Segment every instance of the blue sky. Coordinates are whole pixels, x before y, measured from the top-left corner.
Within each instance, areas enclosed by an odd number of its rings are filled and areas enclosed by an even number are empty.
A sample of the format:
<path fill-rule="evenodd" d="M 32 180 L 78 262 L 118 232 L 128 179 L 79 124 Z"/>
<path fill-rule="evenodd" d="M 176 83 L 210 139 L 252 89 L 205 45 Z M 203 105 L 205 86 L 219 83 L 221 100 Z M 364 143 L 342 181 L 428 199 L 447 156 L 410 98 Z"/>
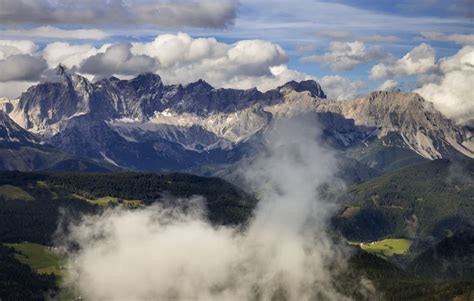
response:
<path fill-rule="evenodd" d="M 183 32 L 194 38 L 211 37 L 224 44 L 233 44 L 243 40 L 259 39 L 271 42 L 283 48 L 287 57 L 285 64 L 293 71 L 301 73 L 298 77 L 310 76 L 320 79 L 326 76 L 339 76 L 354 82 L 361 81 L 366 84 L 358 86 L 358 93 L 365 93 L 376 88 L 387 80 L 395 80 L 400 88 L 413 89 L 420 86 L 420 77 L 429 72 L 435 74 L 439 58 L 454 56 L 461 49 L 474 43 L 474 0 L 420 0 L 416 1 L 364 0 L 303 0 L 299 1 L 281 0 L 267 1 L 263 0 L 217 1 L 203 0 L 181 1 L 155 0 L 125 1 L 101 0 L 65 1 L 51 0 L 0 0 L 0 40 L 30 40 L 37 45 L 36 51 L 30 55 L 43 57 L 51 64 L 42 51 L 46 46 L 55 42 L 63 42 L 73 45 L 88 44 L 98 49 L 106 43 L 149 43 L 162 34 Z M 436 60 L 431 68 L 404 71 L 395 66 L 398 60 L 422 43 L 432 46 Z M 381 63 L 391 70 L 383 76 L 371 77 L 372 67 Z M 244 75 L 238 74 L 229 81 L 213 79 L 215 85 L 234 86 Z M 77 39 L 75 30 L 86 30 L 83 38 Z M 180 81 L 180 77 L 168 76 L 171 81 Z M 7 59 L 5 54 L 1 55 L 0 47 L 0 59 Z M 75 68 L 79 70 L 82 63 L 78 62 Z M 0 77 L 0 93 L 5 90 L 2 86 Z M 42 28 L 41 34 L 37 34 L 36 28 Z M 271 58 L 282 64 L 281 58 Z M 21 77 L 9 80 L 20 82 Z M 54 30 L 63 30 L 58 35 Z M 132 74 L 126 69 L 125 75 Z M 157 62 L 160 67 L 164 62 Z"/>

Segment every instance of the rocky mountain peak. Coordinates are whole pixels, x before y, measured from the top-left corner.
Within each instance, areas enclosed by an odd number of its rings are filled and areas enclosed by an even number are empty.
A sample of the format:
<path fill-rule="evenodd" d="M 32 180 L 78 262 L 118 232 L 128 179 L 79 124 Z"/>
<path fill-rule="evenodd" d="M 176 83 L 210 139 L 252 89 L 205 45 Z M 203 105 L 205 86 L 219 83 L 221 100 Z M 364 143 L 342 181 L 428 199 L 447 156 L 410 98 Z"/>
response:
<path fill-rule="evenodd" d="M 184 88 L 188 91 L 198 93 L 205 93 L 210 91 L 214 89 L 215 88 L 204 80 L 203 79 L 199 79 L 198 81 L 185 85 Z"/>
<path fill-rule="evenodd" d="M 419 95 L 415 93 L 377 91 L 371 93 L 367 96 L 352 101 L 329 104 L 320 108 L 324 110 L 333 110 L 331 106 L 340 108 L 333 111 L 342 113 L 345 118 L 354 120 L 356 125 L 371 127 L 377 129 L 379 138 L 387 137 L 393 133 L 397 134 L 408 147 L 423 157 L 430 159 L 442 158 L 453 149 L 468 157 L 474 158 L 474 148 L 465 129 L 458 127 L 451 121 L 434 108 L 432 104 L 426 101 Z"/>
<path fill-rule="evenodd" d="M 316 81 L 312 80 L 307 80 L 299 82 L 297 82 L 293 80 L 288 82 L 282 86 L 278 87 L 278 90 L 281 92 L 291 91 L 302 92 L 306 91 L 310 93 L 313 97 L 323 98 L 324 99 L 327 97 L 321 87 Z"/>
<path fill-rule="evenodd" d="M 60 64 L 54 69 L 55 74 L 58 75 L 63 76 L 68 74 L 67 69 L 64 65 Z"/>
<path fill-rule="evenodd" d="M 153 86 L 158 85 L 163 85 L 161 78 L 159 75 L 154 73 L 148 72 L 149 73 L 144 73 L 139 75 L 129 82 L 133 85 Z"/>

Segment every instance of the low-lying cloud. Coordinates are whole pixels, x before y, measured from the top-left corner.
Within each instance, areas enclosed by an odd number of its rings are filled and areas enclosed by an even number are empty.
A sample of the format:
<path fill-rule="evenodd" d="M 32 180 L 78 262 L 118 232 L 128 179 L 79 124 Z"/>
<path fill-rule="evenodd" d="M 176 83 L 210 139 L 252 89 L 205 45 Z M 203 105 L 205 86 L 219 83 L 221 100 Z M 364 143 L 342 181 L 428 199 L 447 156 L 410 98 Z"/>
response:
<path fill-rule="evenodd" d="M 333 274 L 345 267 L 344 252 L 326 236 L 327 220 L 334 210 L 334 204 L 323 200 L 320 194 L 321 187 L 327 183 L 336 183 L 334 176 L 336 162 L 331 152 L 320 145 L 313 127 L 308 127 L 301 122 L 282 122 L 270 133 L 266 150 L 245 174 L 247 179 L 260 188 L 262 197 L 252 219 L 244 230 L 208 224 L 198 206 L 183 212 L 178 209 L 155 206 L 133 211 L 112 209 L 99 216 L 87 216 L 79 223 L 70 228 L 69 242 L 74 242 L 80 249 L 71 255 L 65 282 L 84 298 L 94 300 L 272 300 L 347 300 L 351 299 L 336 289 L 333 282 Z M 201 203 L 195 197 L 190 203 Z"/>

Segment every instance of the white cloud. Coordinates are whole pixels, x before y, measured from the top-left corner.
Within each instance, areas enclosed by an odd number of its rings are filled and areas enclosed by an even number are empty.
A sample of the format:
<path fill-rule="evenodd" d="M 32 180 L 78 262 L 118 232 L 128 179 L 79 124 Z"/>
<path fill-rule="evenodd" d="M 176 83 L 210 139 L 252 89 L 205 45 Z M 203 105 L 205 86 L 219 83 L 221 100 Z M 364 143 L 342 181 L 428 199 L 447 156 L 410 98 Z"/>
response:
<path fill-rule="evenodd" d="M 179 33 L 177 34 L 165 34 L 157 36 L 154 41 L 147 43 L 133 43 L 134 46 L 132 50 L 135 54 L 143 54 L 158 58 L 160 65 L 165 68 L 169 68 L 194 62 L 202 60 L 223 58 L 227 53 L 230 46 L 224 43 L 220 43 L 214 38 L 199 38 L 195 39 L 184 33 Z"/>
<path fill-rule="evenodd" d="M 63 42 L 56 42 L 47 45 L 43 51 L 42 54 L 48 63 L 49 68 L 54 68 L 60 63 L 71 69 L 78 68 L 83 61 L 88 58 L 99 53 L 104 53 L 111 44 L 103 44 L 100 48 L 96 48 L 90 45 L 86 44 L 71 44 Z"/>
<path fill-rule="evenodd" d="M 467 44 L 473 45 L 474 43 L 474 34 L 445 34 L 437 32 L 422 32 L 421 35 L 426 39 L 436 41 L 449 42 L 453 42 L 458 44 L 469 45 Z"/>
<path fill-rule="evenodd" d="M 425 73 L 431 71 L 436 67 L 435 50 L 427 44 L 423 43 L 413 49 L 400 59 L 388 64 L 381 63 L 372 67 L 370 74 L 370 78 L 374 79 L 378 79 L 386 77 L 395 77 L 407 75 L 413 75 Z"/>
<path fill-rule="evenodd" d="M 79 71 L 84 73 L 91 74 L 101 77 L 104 77 L 114 75 L 135 75 L 140 73 L 153 72 L 157 69 L 157 64 L 156 60 L 146 55 L 133 55 L 131 52 L 132 45 L 129 43 L 118 43 L 107 48 L 105 52 L 96 54 L 88 58 L 82 62 Z"/>
<path fill-rule="evenodd" d="M 46 38 L 69 39 L 81 39 L 100 40 L 105 38 L 109 36 L 106 32 L 96 29 L 86 29 L 66 30 L 51 26 L 42 26 L 37 28 L 25 29 L 12 29 L 0 30 L 0 36 L 28 37 L 33 38 Z"/>
<path fill-rule="evenodd" d="M 13 55 L 22 54 L 32 54 L 37 50 L 37 46 L 34 42 L 25 40 L 0 40 L 0 59 L 4 59 L 9 56 Z"/>
<path fill-rule="evenodd" d="M 395 80 L 389 79 L 385 81 L 375 90 L 382 91 L 390 91 L 396 88 L 397 88 L 398 84 Z"/>
<path fill-rule="evenodd" d="M 221 43 L 212 38 L 193 38 L 186 34 L 180 33 L 176 35 L 167 34 L 158 36 L 154 41 L 147 43 L 133 43 L 132 53 L 139 55 L 147 55 L 159 61 L 159 67 L 156 71 L 167 83 L 186 83 L 195 81 L 202 78 L 217 87 L 235 87 L 246 88 L 267 86 L 269 81 L 274 79 L 275 83 L 280 81 L 272 71 L 273 67 L 285 65 L 288 61 L 288 56 L 280 46 L 271 42 L 263 40 L 242 40 L 232 44 Z M 280 79 L 289 73 L 281 72 Z"/>
<path fill-rule="evenodd" d="M 474 46 L 465 46 L 456 54 L 450 57 L 441 59 L 439 63 L 439 71 L 440 75 L 433 77 L 425 78 L 426 83 L 421 87 L 415 91 L 421 95 L 426 99 L 434 103 L 435 107 L 448 117 L 460 123 L 471 122 L 474 118 Z"/>
<path fill-rule="evenodd" d="M 172 1 L 162 0 L 137 2 L 101 0 L 83 0 L 79 1 L 71 0 L 52 1 L 46 0 L 0 0 L 0 24 L 10 25 L 27 24 L 78 24 L 82 25 L 95 24 L 114 24 L 118 25 L 129 24 L 148 24 L 177 27 L 184 26 L 195 27 L 222 28 L 232 23 L 236 15 L 237 3 L 232 0 L 213 1 L 209 0 L 183 1 Z"/>
<path fill-rule="evenodd" d="M 367 87 L 365 82 L 359 80 L 353 81 L 347 78 L 337 75 L 333 75 L 329 76 L 325 76 L 318 80 L 324 91 L 327 95 L 329 99 L 342 100 L 349 100 L 354 98 L 360 95 L 361 91 Z"/>
<path fill-rule="evenodd" d="M 372 47 L 366 48 L 364 43 L 359 41 L 354 42 L 331 42 L 329 49 L 329 51 L 322 55 L 317 55 L 307 56 L 302 58 L 302 62 L 314 62 L 329 66 L 333 70 L 341 71 L 342 70 L 352 70 L 356 65 L 365 64 L 371 61 L 382 59 L 388 56 L 380 47 Z"/>
<path fill-rule="evenodd" d="M 327 237 L 326 226 L 335 206 L 333 202 L 323 201 L 318 188 L 327 183 L 331 183 L 331 187 L 338 187 L 339 182 L 334 176 L 336 161 L 331 151 L 322 147 L 317 138 L 320 134 L 313 123 L 307 124 L 300 120 L 279 122 L 266 139 L 268 151 L 254 161 L 243 174 L 246 179 L 261 191 L 261 199 L 253 217 L 245 229 L 210 225 L 192 205 L 200 200 L 182 200 L 189 208 L 187 214 L 175 209 L 168 209 L 156 206 L 137 210 L 107 210 L 99 216 L 86 217 L 78 224 L 71 227 L 67 238 L 80 248 L 71 254 L 64 281 L 86 299 L 95 300 L 225 300 L 273 300 L 283 296 L 289 300 L 350 300 L 345 291 L 336 289 L 333 276 L 345 268 L 345 253 Z"/>
<path fill-rule="evenodd" d="M 16 55 L 12 55 L 0 61 L 0 70 L 3 70 L 0 73 L 0 82 L 19 81 L 35 81 L 39 79 L 42 73 L 46 70 L 47 66 L 46 61 L 42 58 L 40 58 L 24 54 L 18 54 Z"/>
<path fill-rule="evenodd" d="M 133 43 L 129 51 L 123 46 L 107 44 L 97 47 L 87 44 L 74 44 L 59 42 L 48 44 L 41 53 L 52 69 L 60 63 L 73 70 L 79 70 L 86 75 L 96 76 L 119 75 L 134 75 L 148 71 L 158 73 L 166 83 L 189 83 L 202 78 L 217 87 L 251 88 L 256 86 L 262 90 L 270 89 L 294 79 L 308 79 L 309 76 L 287 68 L 288 57 L 286 53 L 279 45 L 263 40 L 242 40 L 232 44 L 222 43 L 213 38 L 193 38 L 184 33 L 172 34 L 159 35 L 156 39 L 148 43 Z M 113 48 L 116 54 L 110 53 Z"/>
<path fill-rule="evenodd" d="M 280 65 L 271 67 L 270 68 L 270 73 L 262 76 L 237 76 L 233 78 L 227 83 L 223 83 L 223 87 L 245 89 L 256 87 L 260 90 L 265 91 L 273 89 L 286 83 L 292 80 L 299 81 L 307 80 L 311 79 L 315 80 L 315 77 L 299 72 L 295 70 L 289 69 L 287 65 Z"/>

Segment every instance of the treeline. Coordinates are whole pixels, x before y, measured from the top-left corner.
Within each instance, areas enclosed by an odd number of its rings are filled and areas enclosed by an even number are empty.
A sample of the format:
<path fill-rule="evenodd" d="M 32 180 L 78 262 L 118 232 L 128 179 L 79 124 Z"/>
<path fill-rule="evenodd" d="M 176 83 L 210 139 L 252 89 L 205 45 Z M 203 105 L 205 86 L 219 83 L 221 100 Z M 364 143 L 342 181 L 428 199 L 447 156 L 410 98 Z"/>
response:
<path fill-rule="evenodd" d="M 78 217 L 82 214 L 96 213 L 101 209 L 98 207 L 77 199 L 53 199 L 47 198 L 30 201 L 16 200 L 5 200 L 0 198 L 0 242 L 6 242 L 10 243 L 27 241 L 47 245 L 51 244 L 60 221 L 66 222 Z"/>
<path fill-rule="evenodd" d="M 216 224 L 243 224 L 250 217 L 257 202 L 255 198 L 233 185 L 218 178 L 208 178 L 176 173 L 165 174 L 115 173 L 102 174 L 96 173 L 43 173 L 1 172 L 0 177 L 0 185 L 10 185 L 19 187 L 35 198 L 29 201 L 21 200 L 7 200 L 0 195 L 0 242 L 16 242 L 27 241 L 45 244 L 49 244 L 61 218 L 73 218 L 85 213 L 97 213 L 104 209 L 99 206 L 93 205 L 84 200 L 74 197 L 75 194 L 91 199 L 108 196 L 130 200 L 143 200 L 147 205 L 168 199 L 167 205 L 173 206 L 173 201 L 177 198 L 185 198 L 195 195 L 203 196 L 206 200 L 207 211 L 209 220 Z"/>

